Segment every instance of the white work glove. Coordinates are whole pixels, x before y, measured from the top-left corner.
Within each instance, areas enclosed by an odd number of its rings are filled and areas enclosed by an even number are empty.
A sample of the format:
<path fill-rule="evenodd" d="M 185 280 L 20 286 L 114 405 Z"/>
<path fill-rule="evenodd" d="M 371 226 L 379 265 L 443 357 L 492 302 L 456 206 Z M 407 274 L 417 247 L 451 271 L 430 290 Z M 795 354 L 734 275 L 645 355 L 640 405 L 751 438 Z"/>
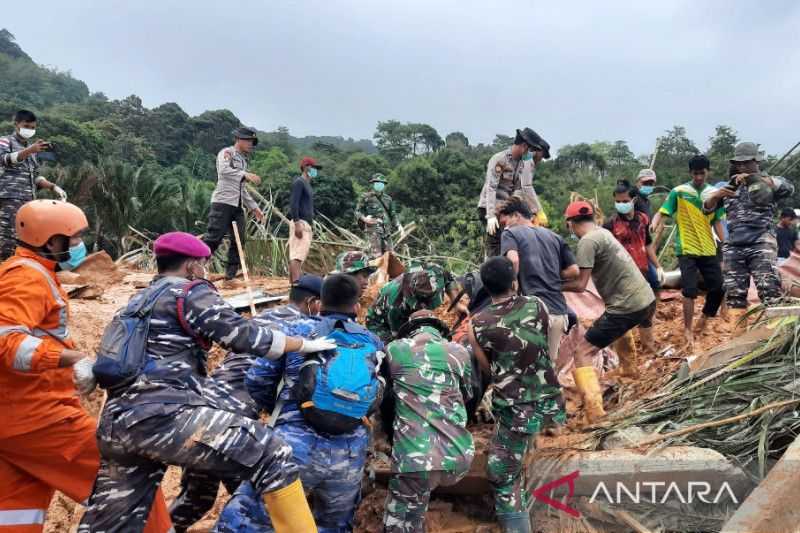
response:
<path fill-rule="evenodd" d="M 376 368 L 376 373 L 380 374 L 380 369 L 383 361 L 386 355 L 383 351 L 377 351 L 376 354 L 377 363 Z"/>
<path fill-rule="evenodd" d="M 495 235 L 495 234 L 499 228 L 499 222 L 497 218 L 495 217 L 490 217 L 487 221 L 487 233 L 490 235 Z"/>
<path fill-rule="evenodd" d="M 658 282 L 660 285 L 664 283 L 665 279 L 665 274 L 663 268 L 659 267 L 656 271 L 657 278 Z"/>
<path fill-rule="evenodd" d="M 492 409 L 493 387 L 489 386 L 486 390 L 476 411 L 476 415 L 479 421 L 486 423 L 492 423 L 495 421 Z"/>
<path fill-rule="evenodd" d="M 94 362 L 95 361 L 86 357 L 73 364 L 73 379 L 75 387 L 79 394 L 84 395 L 88 395 L 95 389 L 97 384 L 92 370 Z"/>
<path fill-rule="evenodd" d="M 59 197 L 59 200 L 67 202 L 67 195 L 65 191 L 60 187 L 57 185 L 53 185 L 52 191 Z"/>
<path fill-rule="evenodd" d="M 302 345 L 298 351 L 304 354 L 313 353 L 335 349 L 337 345 L 335 341 L 323 336 L 322 338 L 312 339 L 303 339 Z"/>

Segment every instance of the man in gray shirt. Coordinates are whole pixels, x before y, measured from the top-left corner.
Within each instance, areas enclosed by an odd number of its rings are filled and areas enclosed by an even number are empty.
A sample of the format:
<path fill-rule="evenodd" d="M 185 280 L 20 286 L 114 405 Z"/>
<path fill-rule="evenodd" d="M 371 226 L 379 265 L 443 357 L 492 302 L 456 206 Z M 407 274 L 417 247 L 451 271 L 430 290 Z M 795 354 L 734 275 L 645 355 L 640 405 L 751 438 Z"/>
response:
<path fill-rule="evenodd" d="M 597 351 L 613 344 L 620 358 L 621 374 L 634 378 L 638 378 L 638 362 L 636 350 L 630 331 L 637 326 L 650 327 L 656 304 L 654 293 L 630 255 L 610 231 L 596 225 L 593 206 L 584 200 L 570 203 L 564 215 L 569 228 L 580 240 L 577 247 L 576 258 L 580 273 L 576 279 L 563 284 L 563 291 L 584 292 L 590 277 L 606 306 L 605 312 L 588 329 L 576 348 L 574 377 L 577 386 L 584 398 L 584 407 L 588 419 L 592 422 L 605 415 L 598 378 L 592 366 L 592 357 Z"/>
<path fill-rule="evenodd" d="M 226 234 L 231 238 L 225 276 L 227 281 L 234 279 L 240 267 L 240 260 L 232 229 L 232 222 L 236 221 L 243 244 L 245 236 L 245 218 L 243 207 L 251 211 L 257 220 L 263 220 L 263 214 L 245 186 L 246 180 L 256 185 L 262 181 L 259 176 L 247 171 L 247 157 L 258 143 L 258 139 L 254 130 L 243 126 L 233 131 L 235 142 L 233 146 L 223 148 L 218 154 L 216 162 L 217 174 L 217 185 L 212 195 L 208 223 L 208 228 L 203 240 L 211 249 L 213 254 L 221 243 Z"/>
<path fill-rule="evenodd" d="M 534 226 L 531 221 L 532 213 L 526 201 L 514 195 L 498 209 L 499 222 L 505 227 L 501 237 L 501 253 L 511 261 L 517 273 L 521 293 L 527 296 L 535 296 L 542 300 L 547 308 L 549 317 L 548 342 L 551 357 L 557 358 L 560 342 L 568 324 L 566 299 L 561 291 L 561 282 L 578 278 L 579 270 L 574 255 L 562 238 L 548 229 Z"/>

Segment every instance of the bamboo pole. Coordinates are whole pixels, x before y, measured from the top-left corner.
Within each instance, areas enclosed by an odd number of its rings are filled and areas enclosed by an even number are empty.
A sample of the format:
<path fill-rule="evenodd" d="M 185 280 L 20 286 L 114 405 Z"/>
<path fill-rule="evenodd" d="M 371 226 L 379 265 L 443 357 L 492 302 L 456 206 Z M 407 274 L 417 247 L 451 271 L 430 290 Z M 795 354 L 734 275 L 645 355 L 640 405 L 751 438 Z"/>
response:
<path fill-rule="evenodd" d="M 240 262 L 247 291 L 251 313 L 254 318 L 256 314 L 256 310 L 249 277 L 244 250 L 241 241 L 236 221 L 232 221 L 233 232 L 240 259 Z"/>
<path fill-rule="evenodd" d="M 784 154 L 777 162 L 773 164 L 767 172 L 767 174 L 771 174 L 773 170 L 775 170 L 799 145 L 800 147 L 800 141 L 797 143 Z"/>
<path fill-rule="evenodd" d="M 645 447 L 664 440 L 685 435 L 691 433 L 705 429 L 734 423 L 763 413 L 770 410 L 785 407 L 794 404 L 800 403 L 800 399 L 795 399 L 776 402 L 774 402 L 750 412 L 719 420 L 699 424 L 661 435 L 656 436 L 642 441 L 637 444 L 637 447 Z"/>

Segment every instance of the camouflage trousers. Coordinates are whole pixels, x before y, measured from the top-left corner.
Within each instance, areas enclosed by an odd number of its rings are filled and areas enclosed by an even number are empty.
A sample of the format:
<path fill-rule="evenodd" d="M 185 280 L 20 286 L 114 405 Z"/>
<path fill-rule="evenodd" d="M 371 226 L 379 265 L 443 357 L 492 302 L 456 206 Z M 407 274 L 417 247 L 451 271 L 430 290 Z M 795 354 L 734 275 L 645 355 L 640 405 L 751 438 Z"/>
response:
<path fill-rule="evenodd" d="M 351 531 L 356 507 L 359 502 L 369 437 L 367 430 L 363 427 L 345 435 L 325 436 L 317 433 L 304 424 L 281 424 L 274 431 L 291 447 L 294 459 L 299 468 L 300 478 L 306 493 L 310 495 L 315 522 L 320 533 L 335 533 Z M 246 483 L 242 483 L 221 514 L 215 531 L 222 533 L 244 531 L 272 531 L 268 517 L 263 511 L 257 512 L 258 506 L 254 505 L 252 493 Z"/>
<path fill-rule="evenodd" d="M 185 467 L 182 472 L 181 483 L 181 491 L 170 507 L 170 514 L 176 533 L 182 533 L 203 517 L 214 506 L 219 488 L 219 484 L 223 483 L 229 494 L 233 494 L 240 482 L 238 477 L 231 479 L 221 479 L 217 474 Z M 214 407 L 258 421 L 259 413 L 252 400 L 248 401 L 249 394 L 244 386 L 243 379 L 231 380 L 226 378 L 239 373 L 232 370 L 227 373 L 225 367 L 230 358 L 226 358 L 222 365 L 215 370 L 207 381 L 203 389 L 203 397 Z M 252 364 L 251 358 L 237 356 L 236 363 L 243 365 Z M 263 507 L 258 498 L 259 506 Z"/>
<path fill-rule="evenodd" d="M 12 199 L 2 198 L 0 201 L 0 262 L 14 255 L 16 247 L 16 237 L 15 224 L 16 214 L 20 207 L 29 200 L 22 199 Z"/>
<path fill-rule="evenodd" d="M 97 432 L 101 461 L 94 487 L 78 531 L 84 533 L 94 531 L 117 532 L 141 531 L 156 490 L 168 465 L 176 465 L 228 479 L 240 477 L 251 482 L 259 494 L 280 489 L 297 479 L 298 469 L 291 459 L 291 448 L 262 424 L 238 415 L 204 406 L 159 403 L 134 405 L 121 405 L 113 398 L 104 409 Z"/>
<path fill-rule="evenodd" d="M 528 504 L 528 496 L 524 481 L 524 460 L 527 452 L 532 447 L 533 435 L 510 430 L 507 426 L 501 423 L 496 423 L 493 437 L 488 448 L 487 476 L 494 493 L 496 514 L 526 512 Z"/>
<path fill-rule="evenodd" d="M 433 471 L 398 473 L 392 474 L 388 484 L 389 492 L 386 502 L 386 508 L 384 516 L 384 533 L 422 533 L 426 532 L 425 517 L 432 491 L 439 486 L 447 486 L 455 484 L 466 474 L 468 470 L 458 473 L 452 473 L 444 471 Z"/>
<path fill-rule="evenodd" d="M 393 245 L 390 236 L 386 229 L 368 227 L 365 231 L 365 235 L 368 242 L 368 248 L 367 252 L 370 257 L 373 258 L 379 257 L 385 253 L 393 251 Z"/>
<path fill-rule="evenodd" d="M 738 308 L 742 309 L 747 307 L 747 295 L 750 285 L 750 278 L 753 278 L 760 300 L 767 305 L 773 304 L 782 297 L 781 279 L 777 266 L 777 243 L 775 237 L 766 232 L 758 241 L 749 245 L 737 246 L 726 244 L 723 252 L 725 267 L 724 280 L 727 302 L 730 308 Z"/>

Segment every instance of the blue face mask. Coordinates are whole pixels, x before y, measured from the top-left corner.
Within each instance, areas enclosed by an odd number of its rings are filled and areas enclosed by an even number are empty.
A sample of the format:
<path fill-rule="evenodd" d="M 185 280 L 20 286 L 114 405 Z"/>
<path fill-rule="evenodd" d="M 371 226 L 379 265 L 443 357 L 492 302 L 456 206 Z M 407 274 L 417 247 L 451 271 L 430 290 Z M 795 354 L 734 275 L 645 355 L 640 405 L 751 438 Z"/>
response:
<path fill-rule="evenodd" d="M 524 154 L 521 159 L 524 161 L 527 161 L 532 159 L 532 153 L 529 151 Z"/>
<path fill-rule="evenodd" d="M 87 254 L 87 250 L 84 242 L 82 241 L 77 245 L 69 248 L 69 257 L 67 261 L 62 261 L 58 263 L 61 269 L 67 271 L 73 270 L 80 266 L 85 261 Z"/>
<path fill-rule="evenodd" d="M 314 167 L 310 167 L 307 172 L 308 176 L 312 178 L 316 178 L 318 174 L 318 172 L 316 168 Z"/>
<path fill-rule="evenodd" d="M 375 182 L 374 184 L 373 182 L 373 187 L 374 191 L 378 192 L 382 192 L 385 188 L 385 183 L 379 182 Z"/>
<path fill-rule="evenodd" d="M 653 185 L 642 185 L 639 189 L 640 193 L 646 196 L 652 194 L 654 187 Z"/>
<path fill-rule="evenodd" d="M 633 202 L 615 202 L 615 208 L 619 214 L 627 214 L 632 211 L 634 207 Z"/>

